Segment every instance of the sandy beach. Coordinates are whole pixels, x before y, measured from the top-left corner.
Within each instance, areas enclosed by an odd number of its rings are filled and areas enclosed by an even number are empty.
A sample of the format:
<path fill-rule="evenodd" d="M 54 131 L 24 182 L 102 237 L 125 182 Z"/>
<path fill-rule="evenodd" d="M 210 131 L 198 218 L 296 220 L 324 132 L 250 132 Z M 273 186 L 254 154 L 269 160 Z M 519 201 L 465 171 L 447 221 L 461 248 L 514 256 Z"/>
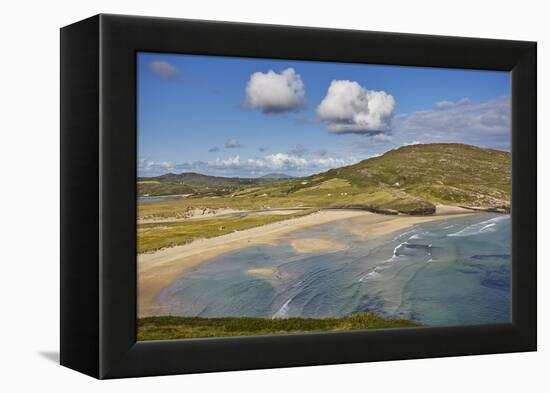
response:
<path fill-rule="evenodd" d="M 138 254 L 138 317 L 164 314 L 162 307 L 155 303 L 156 296 L 182 274 L 192 270 L 204 262 L 224 254 L 250 246 L 270 244 L 275 245 L 287 240 L 290 233 L 308 228 L 331 223 L 338 222 L 338 230 L 346 231 L 365 238 L 379 236 L 401 230 L 419 223 L 471 215 L 476 213 L 468 210 L 450 206 L 438 206 L 436 214 L 429 216 L 383 215 L 357 210 L 324 210 L 308 215 L 228 234 L 213 238 L 196 240 L 189 244 L 165 249 L 152 253 Z M 321 237 L 314 239 L 298 239 L 290 240 L 291 246 L 299 253 L 330 252 L 341 250 L 346 247 L 330 239 Z M 263 275 L 270 274 L 265 271 L 251 271 L 250 274 Z"/>
<path fill-rule="evenodd" d="M 366 220 L 360 217 L 341 223 L 339 227 L 341 231 L 349 232 L 361 237 L 375 236 L 379 236 L 402 230 L 417 224 L 471 215 L 476 213 L 470 210 L 454 206 L 450 206 L 438 205 L 434 215 L 426 216 L 414 216 L 406 215 L 390 216 L 374 214 Z"/>

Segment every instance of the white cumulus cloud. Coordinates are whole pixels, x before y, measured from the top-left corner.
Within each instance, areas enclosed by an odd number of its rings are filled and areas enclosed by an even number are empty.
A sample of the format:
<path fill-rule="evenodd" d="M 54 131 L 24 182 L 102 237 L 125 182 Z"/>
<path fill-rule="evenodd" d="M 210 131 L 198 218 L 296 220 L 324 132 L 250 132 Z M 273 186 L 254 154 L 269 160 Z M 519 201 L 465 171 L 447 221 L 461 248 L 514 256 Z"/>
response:
<path fill-rule="evenodd" d="M 295 169 L 304 167 L 309 163 L 306 159 L 283 153 L 276 153 L 276 154 L 265 156 L 264 160 L 271 168 L 279 170 L 284 169 Z"/>
<path fill-rule="evenodd" d="M 278 113 L 292 111 L 298 109 L 304 105 L 305 92 L 304 85 L 300 76 L 293 68 L 287 68 L 279 74 L 271 70 L 266 73 L 256 72 L 251 75 L 246 86 L 246 106 L 252 109 L 259 109 L 266 113 Z"/>
<path fill-rule="evenodd" d="M 172 172 L 197 172 L 211 175 L 228 176 L 253 177 L 272 172 L 287 172 L 291 174 L 303 175 L 307 175 L 324 171 L 334 168 L 352 164 L 359 160 L 352 157 L 340 158 L 327 156 L 306 158 L 286 153 L 276 153 L 254 158 L 243 158 L 239 155 L 232 156 L 227 158 L 218 158 L 208 161 L 200 161 L 181 163 L 177 164 L 173 162 L 160 162 L 145 160 L 138 161 L 138 169 L 140 176 L 146 176 L 157 175 Z"/>
<path fill-rule="evenodd" d="M 326 125 L 329 131 L 336 133 L 348 133 L 367 134 L 390 130 L 390 122 L 394 113 L 395 105 L 395 100 L 393 96 L 383 91 L 368 90 L 354 81 L 344 80 L 333 80 L 330 85 L 326 95 L 317 108 L 317 113 L 321 119 Z"/>

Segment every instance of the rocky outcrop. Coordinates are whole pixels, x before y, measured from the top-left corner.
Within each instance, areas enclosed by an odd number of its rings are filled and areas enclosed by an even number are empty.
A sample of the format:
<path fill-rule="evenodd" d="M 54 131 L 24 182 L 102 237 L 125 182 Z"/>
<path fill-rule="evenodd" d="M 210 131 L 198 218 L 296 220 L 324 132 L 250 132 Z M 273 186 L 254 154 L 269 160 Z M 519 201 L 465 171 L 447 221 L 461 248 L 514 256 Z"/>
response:
<path fill-rule="evenodd" d="M 483 207 L 459 206 L 463 208 L 476 211 L 481 211 L 495 213 L 506 214 L 510 214 L 511 208 L 510 210 L 510 206 L 502 205 L 498 206 Z"/>
<path fill-rule="evenodd" d="M 391 215 L 396 215 L 399 213 L 397 210 L 387 209 L 380 208 L 369 205 L 361 204 L 344 204 L 346 205 L 341 205 L 331 206 L 332 209 L 342 209 L 363 210 L 368 211 L 373 213 Z"/>
<path fill-rule="evenodd" d="M 412 215 L 430 215 L 435 214 L 436 210 L 436 206 L 432 204 L 428 204 L 430 205 L 423 205 L 408 211 L 399 211 L 402 213 Z"/>

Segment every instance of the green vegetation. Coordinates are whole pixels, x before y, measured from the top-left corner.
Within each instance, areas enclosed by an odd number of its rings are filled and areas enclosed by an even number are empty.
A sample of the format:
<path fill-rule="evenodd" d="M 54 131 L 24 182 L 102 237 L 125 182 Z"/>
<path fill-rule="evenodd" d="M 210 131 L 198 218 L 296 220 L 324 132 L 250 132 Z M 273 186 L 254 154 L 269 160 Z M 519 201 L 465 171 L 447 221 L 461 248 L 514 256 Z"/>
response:
<path fill-rule="evenodd" d="M 196 189 L 188 185 L 184 184 L 170 182 L 150 181 L 138 181 L 138 196 L 150 196 L 171 195 L 192 194 L 196 193 Z"/>
<path fill-rule="evenodd" d="M 253 179 L 243 178 L 229 178 L 204 175 L 190 172 L 178 174 L 170 173 L 161 176 L 153 177 L 146 177 L 138 178 L 138 196 L 155 196 L 185 194 L 208 195 L 220 195 L 228 193 L 241 188 L 253 185 L 264 185 L 277 182 L 278 177 L 257 178 Z M 281 176 L 280 174 L 271 174 Z"/>
<path fill-rule="evenodd" d="M 247 336 L 273 334 L 338 331 L 408 327 L 414 327 L 420 325 L 412 321 L 396 319 L 385 319 L 372 312 L 354 314 L 346 317 L 336 318 L 297 318 L 275 319 L 248 317 L 206 318 L 194 317 L 151 317 L 139 319 L 138 324 L 138 340 L 142 341 L 149 340 L 164 340 L 188 338 L 238 336 Z"/>
<path fill-rule="evenodd" d="M 436 203 L 469 207 L 496 208 L 505 211 L 510 208 L 510 153 L 460 144 L 429 144 L 405 146 L 388 152 L 381 156 L 365 160 L 353 165 L 334 169 L 308 177 L 285 179 L 251 179 L 212 177 L 194 173 L 168 174 L 152 178 L 138 178 L 139 195 L 194 194 L 190 197 L 150 203 L 140 203 L 138 207 L 138 220 L 150 220 L 138 225 L 139 251 L 143 252 L 186 243 L 198 238 L 212 237 L 306 214 L 312 211 L 290 215 L 234 217 L 184 222 L 162 222 L 152 223 L 150 219 L 183 219 L 195 215 L 197 211 L 214 211 L 225 208 L 240 210 L 259 210 L 296 207 L 307 209 L 330 208 L 364 208 L 368 210 L 417 214 L 433 214 Z"/>
<path fill-rule="evenodd" d="M 460 144 L 428 144 L 406 146 L 388 152 L 382 156 L 363 161 L 354 165 L 329 171 L 322 175 L 324 179 L 337 177 L 347 179 L 353 184 L 366 188 L 377 187 L 393 194 L 403 193 L 411 198 L 434 204 L 441 203 L 454 205 L 483 206 L 509 206 L 510 198 L 510 179 L 511 169 L 510 153 L 501 151 Z"/>
<path fill-rule="evenodd" d="M 195 192 L 193 197 L 150 204 L 140 204 L 139 209 L 139 218 L 164 217 L 177 217 L 185 214 L 186 210 L 197 208 L 231 208 L 244 210 L 289 207 L 345 207 L 349 205 L 359 205 L 379 209 L 391 209 L 406 213 L 419 213 L 430 214 L 435 204 L 461 205 L 475 207 L 510 207 L 510 153 L 460 144 L 428 144 L 407 146 L 392 150 L 381 156 L 365 160 L 353 165 L 330 170 L 324 173 L 302 178 L 272 180 L 224 178 L 185 173 L 178 175 L 170 174 L 139 181 L 169 182 L 173 193 L 191 193 L 176 188 L 174 181 L 184 179 L 182 186 L 191 184 Z M 156 194 L 150 189 L 157 187 L 160 193 L 162 186 L 146 182 L 150 195 Z"/>
<path fill-rule="evenodd" d="M 279 192 L 264 196 L 265 192 L 271 192 L 267 189 L 258 188 L 256 192 L 249 192 L 255 188 L 243 189 L 240 194 L 235 193 L 233 198 L 231 195 L 222 196 L 204 197 L 198 196 L 178 199 L 166 200 L 161 202 L 141 203 L 138 206 L 138 219 L 165 218 L 183 218 L 187 217 L 189 213 L 197 209 L 203 210 L 229 208 L 237 210 L 259 210 L 271 208 L 305 207 L 314 205 L 301 202 L 299 198 L 286 197 Z"/>
<path fill-rule="evenodd" d="M 323 196 L 325 189 L 332 189 L 332 206 L 355 204 L 361 204 L 381 209 L 391 209 L 406 213 L 429 213 L 435 204 L 462 205 L 476 207 L 509 207 L 510 199 L 510 153 L 460 144 L 428 144 L 405 146 L 388 152 L 381 156 L 365 160 L 350 166 L 333 169 L 323 173 L 305 178 L 298 179 L 291 192 L 303 196 Z"/>
<path fill-rule="evenodd" d="M 222 235 L 237 231 L 255 227 L 310 214 L 316 211 L 315 209 L 309 209 L 295 213 L 283 215 L 247 215 L 243 217 L 236 215 L 230 215 L 226 217 L 186 220 L 170 222 L 140 224 L 138 227 L 137 239 L 138 237 L 138 253 L 151 252 L 163 248 L 185 244 L 200 238 L 208 238 Z"/>

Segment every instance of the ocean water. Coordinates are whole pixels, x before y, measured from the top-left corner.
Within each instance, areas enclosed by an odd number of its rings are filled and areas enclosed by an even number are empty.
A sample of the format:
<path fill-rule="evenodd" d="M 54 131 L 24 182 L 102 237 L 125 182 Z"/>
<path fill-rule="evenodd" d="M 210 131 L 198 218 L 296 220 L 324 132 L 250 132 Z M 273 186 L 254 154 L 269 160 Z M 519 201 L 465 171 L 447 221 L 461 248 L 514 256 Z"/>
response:
<path fill-rule="evenodd" d="M 343 316 L 362 311 L 374 311 L 384 316 L 410 319 L 431 326 L 509 322 L 511 315 L 510 293 L 511 247 L 510 215 L 486 214 L 422 224 L 369 241 L 340 230 L 339 224 L 321 226 L 312 231 L 295 232 L 292 236 L 300 238 L 328 237 L 348 246 L 348 250 L 329 253 L 296 253 L 289 243 L 276 246 L 254 246 L 216 258 L 183 275 L 161 293 L 157 299 L 172 315 L 209 317 L 232 316 L 254 316 L 280 318 L 296 316 L 309 317 Z M 273 274 L 261 275 L 254 273 L 254 269 L 269 269 Z"/>
<path fill-rule="evenodd" d="M 145 203 L 157 202 L 161 202 L 169 200 L 182 199 L 186 198 L 192 194 L 176 194 L 174 195 L 150 196 L 139 196 L 137 199 L 138 204 Z"/>

